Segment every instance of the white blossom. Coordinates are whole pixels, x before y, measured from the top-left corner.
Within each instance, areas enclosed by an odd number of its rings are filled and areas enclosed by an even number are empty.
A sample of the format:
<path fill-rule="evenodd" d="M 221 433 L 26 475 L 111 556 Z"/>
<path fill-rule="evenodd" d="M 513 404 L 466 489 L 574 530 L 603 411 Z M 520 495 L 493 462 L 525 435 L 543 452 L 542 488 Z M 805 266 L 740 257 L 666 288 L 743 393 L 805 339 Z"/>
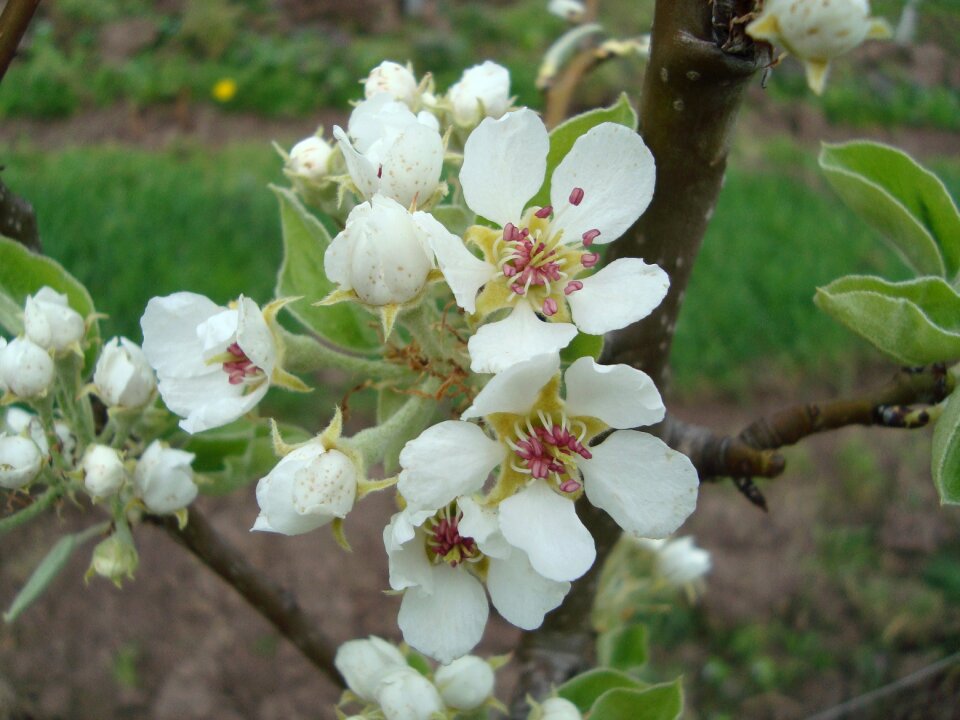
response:
<path fill-rule="evenodd" d="M 94 574 L 114 582 L 118 587 L 124 578 L 132 579 L 139 564 L 139 558 L 135 547 L 129 539 L 121 538 L 118 534 L 114 534 L 99 543 L 94 550 L 88 575 Z"/>
<path fill-rule="evenodd" d="M 673 587 L 685 587 L 700 580 L 711 570 L 712 564 L 710 553 L 702 548 L 697 547 L 692 535 L 667 539 L 637 539 L 638 544 L 650 550 L 655 556 L 657 574 Z"/>
<path fill-rule="evenodd" d="M 893 32 L 885 21 L 870 17 L 869 0 L 766 0 L 759 16 L 748 25 L 745 31 L 754 38 L 779 44 L 802 61 L 805 66 L 808 84 L 817 95 L 823 92 L 830 61 L 848 52 L 869 38 L 889 38 Z"/>
<path fill-rule="evenodd" d="M 0 436 L 0 487 L 7 489 L 17 489 L 25 486 L 35 479 L 39 473 L 42 463 L 42 456 L 40 450 L 32 440 L 16 435 L 8 435 L 3 432 Z"/>
<path fill-rule="evenodd" d="M 670 280 L 664 271 L 637 258 L 622 258 L 588 277 L 578 277 L 596 266 L 600 257 L 590 246 L 614 241 L 641 215 L 652 197 L 655 174 L 653 157 L 639 136 L 627 127 L 604 122 L 581 136 L 552 173 L 549 207 L 523 209 L 543 184 L 549 140 L 543 122 L 530 110 L 522 109 L 497 120 L 485 119 L 467 140 L 460 177 L 466 203 L 475 213 L 496 223 L 501 229 L 475 226 L 467 230 L 466 240 L 483 251 L 483 260 L 473 255 L 461 242 L 437 235 L 433 248 L 440 268 L 460 307 L 484 317 L 504 308 L 512 309 L 507 317 L 482 326 L 468 341 L 473 372 L 496 372 L 539 354 L 560 351 L 579 331 L 600 335 L 626 326 L 648 315 L 665 296 Z"/>
<path fill-rule="evenodd" d="M 434 713 L 444 713 L 444 704 L 436 687 L 425 677 L 411 667 L 405 666 L 391 671 L 381 680 L 374 694 L 386 720 L 431 720 Z"/>
<path fill-rule="evenodd" d="M 223 308 L 200 294 L 180 292 L 169 296 L 151 298 L 141 321 L 144 337 L 143 350 L 150 364 L 157 372 L 161 397 L 170 410 L 183 418 L 179 425 L 187 432 L 194 433 L 227 424 L 253 409 L 266 393 L 277 362 L 278 350 L 272 333 L 257 304 L 241 295 L 234 308 Z"/>
<path fill-rule="evenodd" d="M 406 659 L 395 646 L 376 636 L 348 641 L 339 647 L 335 657 L 334 664 L 343 677 L 349 689 L 362 699 L 371 702 L 375 700 L 375 691 L 385 676 L 396 669 L 407 667 Z"/>
<path fill-rule="evenodd" d="M 300 141 L 293 146 L 289 154 L 286 169 L 293 175 L 304 180 L 316 182 L 326 178 L 329 173 L 330 158 L 333 153 L 333 148 L 328 142 L 317 136 L 311 136 Z"/>
<path fill-rule="evenodd" d="M 8 342 L 5 337 L 0 337 L 0 367 L 2 367 L 2 358 L 4 351 L 7 346 Z M 0 398 L 9 389 L 3 377 L 3 373 L 0 371 Z"/>
<path fill-rule="evenodd" d="M 484 117 L 499 118 L 506 112 L 510 105 L 510 75 L 506 68 L 488 60 L 464 71 L 460 80 L 448 89 L 447 97 L 452 103 L 454 119 L 457 124 L 471 127 Z"/>
<path fill-rule="evenodd" d="M 563 19 L 573 22 L 577 22 L 584 16 L 585 10 L 584 4 L 579 0 L 549 0 L 548 7 L 548 11 L 552 14 Z"/>
<path fill-rule="evenodd" d="M 271 472 L 257 483 L 256 496 L 261 511 L 252 530 L 294 535 L 305 533 L 331 522 L 336 518 L 344 518 L 352 508 L 356 497 L 359 473 L 351 460 L 342 452 L 336 449 L 326 450 L 321 442 L 314 440 L 295 449 L 281 459 Z"/>
<path fill-rule="evenodd" d="M 44 396 L 53 385 L 55 372 L 54 363 L 47 350 L 24 337 L 18 337 L 9 343 L 0 354 L 0 378 L 11 392 L 22 398 L 32 398 Z"/>
<path fill-rule="evenodd" d="M 117 450 L 105 445 L 93 444 L 86 449 L 81 465 L 85 489 L 94 497 L 107 497 L 117 492 L 122 486 L 127 477 L 123 462 Z"/>
<path fill-rule="evenodd" d="M 438 187 L 444 152 L 436 118 L 425 112 L 415 115 L 404 103 L 393 100 L 389 94 L 381 93 L 357 105 L 351 115 L 347 133 L 337 125 L 333 133 L 343 153 L 351 179 L 363 197 L 369 199 L 379 193 L 395 200 L 406 208 L 414 204 L 422 205 L 432 198 Z"/>
<path fill-rule="evenodd" d="M 369 99 L 380 93 L 385 93 L 391 98 L 413 108 L 416 102 L 418 91 L 418 84 L 415 77 L 410 69 L 392 61 L 385 60 L 370 72 L 364 83 L 365 98 Z"/>
<path fill-rule="evenodd" d="M 156 379 L 145 354 L 137 344 L 124 337 L 114 337 L 105 344 L 96 365 L 94 376 L 94 385 L 99 396 L 109 407 L 139 408 L 146 404 L 151 398 L 156 387 Z"/>
<path fill-rule="evenodd" d="M 495 680 L 493 669 L 487 662 L 476 656 L 469 655 L 458 658 L 449 664 L 438 667 L 433 678 L 444 702 L 447 706 L 458 710 L 467 711 L 479 708 L 492 696 Z"/>
<path fill-rule="evenodd" d="M 540 706 L 540 713 L 537 720 L 582 720 L 582 715 L 576 705 L 568 700 L 558 697 L 546 699 Z"/>
<path fill-rule="evenodd" d="M 138 492 L 148 510 L 156 514 L 166 514 L 175 512 L 189 505 L 197 497 L 198 489 L 193 479 L 191 464 L 195 457 L 192 453 L 167 447 L 159 441 L 154 441 L 145 451 L 137 463 L 134 475 L 134 481 Z"/>
<path fill-rule="evenodd" d="M 69 306 L 67 295 L 59 293 L 45 285 L 35 294 L 27 298 L 24 311 L 24 329 L 26 337 L 44 349 L 61 352 L 78 343 L 84 337 L 85 327 L 83 317 Z"/>

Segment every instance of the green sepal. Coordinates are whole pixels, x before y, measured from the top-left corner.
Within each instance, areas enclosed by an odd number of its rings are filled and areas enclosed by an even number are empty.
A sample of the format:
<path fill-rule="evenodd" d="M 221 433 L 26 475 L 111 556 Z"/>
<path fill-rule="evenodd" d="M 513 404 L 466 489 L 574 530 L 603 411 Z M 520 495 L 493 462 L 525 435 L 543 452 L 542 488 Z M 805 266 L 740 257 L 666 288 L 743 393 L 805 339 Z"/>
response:
<path fill-rule="evenodd" d="M 631 689 L 644 689 L 647 685 L 621 671 L 611 668 L 602 667 L 592 669 L 569 680 L 557 688 L 557 694 L 577 706 L 581 713 L 585 713 L 592 707 L 599 697 L 605 693 L 618 688 Z"/>
<path fill-rule="evenodd" d="M 353 303 L 346 303 L 333 307 L 318 307 L 312 304 L 328 295 L 338 287 L 327 278 L 324 269 L 324 254 L 331 241 L 329 233 L 320 221 L 305 208 L 291 189 L 271 186 L 279 201 L 284 251 L 284 256 L 277 276 L 276 297 L 304 296 L 302 300 L 287 306 L 288 311 L 307 328 L 334 344 L 357 350 L 369 350 L 379 347 L 377 336 L 362 310 Z"/>
<path fill-rule="evenodd" d="M 819 159 L 820 164 L 833 187 L 850 207 L 886 237 L 909 265 L 922 275 L 938 275 L 953 280 L 960 270 L 960 213 L 941 180 L 901 150 L 875 142 L 857 141 L 839 145 L 823 145 Z"/>
<path fill-rule="evenodd" d="M 945 402 L 942 414 L 936 423 L 933 435 L 931 469 L 934 482 L 942 504 L 960 504 L 960 391 L 954 391 Z"/>
<path fill-rule="evenodd" d="M 527 206 L 544 206 L 550 204 L 550 183 L 553 172 L 570 150 L 578 138 L 594 127 L 605 122 L 617 123 L 636 130 L 638 126 L 638 118 L 625 93 L 621 93 L 617 101 L 609 107 L 595 109 L 570 118 L 554 128 L 549 135 L 549 149 L 544 184 Z"/>
<path fill-rule="evenodd" d="M 643 689 L 632 689 L 622 688 L 610 690 L 599 698 L 590 710 L 590 720 L 679 720 L 683 710 L 683 692 L 679 677 L 676 681 L 653 686 Z"/>
<path fill-rule="evenodd" d="M 603 336 L 597 335 L 591 335 L 584 333 L 578 333 L 570 343 L 560 353 L 562 362 L 567 364 L 572 363 L 581 357 L 590 357 L 598 361 L 603 349 L 604 341 Z"/>
<path fill-rule="evenodd" d="M 817 290 L 814 300 L 818 307 L 901 364 L 918 365 L 960 358 L 960 296 L 943 278 L 927 277 L 896 283 L 872 276 L 846 276 Z"/>

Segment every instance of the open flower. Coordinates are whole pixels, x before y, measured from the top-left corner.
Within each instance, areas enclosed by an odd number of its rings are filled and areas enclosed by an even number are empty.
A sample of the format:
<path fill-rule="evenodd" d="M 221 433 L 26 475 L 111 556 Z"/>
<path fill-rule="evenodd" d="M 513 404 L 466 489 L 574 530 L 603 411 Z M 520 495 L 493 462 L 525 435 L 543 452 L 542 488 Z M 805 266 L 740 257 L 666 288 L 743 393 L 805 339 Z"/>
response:
<path fill-rule="evenodd" d="M 422 206 L 432 199 L 438 189 L 444 151 L 436 118 L 425 111 L 416 116 L 404 103 L 394 100 L 389 93 L 381 93 L 357 105 L 350 117 L 347 132 L 338 126 L 334 128 L 333 134 L 341 149 L 352 181 L 362 196 L 368 199 L 379 193 L 395 200 L 406 208 L 414 204 Z"/>
<path fill-rule="evenodd" d="M 266 393 L 272 381 L 296 389 L 303 389 L 302 384 L 279 367 L 277 344 L 270 326 L 283 301 L 273 302 L 262 312 L 255 302 L 242 296 L 229 308 L 220 307 L 204 296 L 188 292 L 180 292 L 169 296 L 151 298 L 141 321 L 144 336 L 143 351 L 159 378 L 158 389 L 165 404 L 174 413 L 184 418 L 179 424 L 186 432 L 193 433 L 228 424 L 254 408 Z"/>
<path fill-rule="evenodd" d="M 484 318 L 505 307 L 512 310 L 506 318 L 484 325 L 468 342 L 474 372 L 498 372 L 514 363 L 564 348 L 579 331 L 598 335 L 627 326 L 647 315 L 665 296 L 669 282 L 666 272 L 637 258 L 622 258 L 588 277 L 579 276 L 597 265 L 600 257 L 590 247 L 617 239 L 642 214 L 652 197 L 655 172 L 653 157 L 637 133 L 622 125 L 603 122 L 579 138 L 551 176 L 551 205 L 541 208 L 525 206 L 543 184 L 549 140 L 545 126 L 533 112 L 524 108 L 497 120 L 485 119 L 467 140 L 460 177 L 466 202 L 475 213 L 498 224 L 499 230 L 477 225 L 467 230 L 466 241 L 482 249 L 483 259 L 476 258 L 462 243 L 443 238 L 433 247 L 441 270 L 461 307 Z"/>
<path fill-rule="evenodd" d="M 478 427 L 464 421 L 447 421 L 428 429 L 404 448 L 398 488 L 407 501 L 407 513 L 442 506 L 458 497 L 481 491 L 496 465 L 501 471 L 483 504 L 497 507 L 499 529 L 508 544 L 523 551 L 534 571 L 552 581 L 572 581 L 586 572 L 595 560 L 594 541 L 575 513 L 574 501 L 584 494 L 592 504 L 604 510 L 627 532 L 638 537 L 664 537 L 674 531 L 695 508 L 698 483 L 697 472 L 688 459 L 650 434 L 623 429 L 660 422 L 665 412 L 660 396 L 649 376 L 626 365 L 602 366 L 587 357 L 576 360 L 564 373 L 565 399 L 560 396 L 559 357 L 553 353 L 520 363 L 493 377 L 462 416 L 466 419 L 483 417 L 497 438 L 493 441 Z M 610 427 L 618 430 L 598 444 L 590 445 L 590 440 Z"/>

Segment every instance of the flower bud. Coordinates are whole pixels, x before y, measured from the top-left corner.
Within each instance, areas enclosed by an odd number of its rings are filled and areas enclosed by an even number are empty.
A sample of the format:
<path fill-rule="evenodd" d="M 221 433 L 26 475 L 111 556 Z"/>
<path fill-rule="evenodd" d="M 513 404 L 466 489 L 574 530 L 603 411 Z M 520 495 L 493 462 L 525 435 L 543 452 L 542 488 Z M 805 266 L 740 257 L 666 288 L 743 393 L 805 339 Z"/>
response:
<path fill-rule="evenodd" d="M 367 639 L 352 640 L 341 645 L 336 654 L 334 664 L 346 682 L 349 689 L 362 699 L 370 702 L 374 701 L 377 688 L 383 678 L 395 669 L 408 667 L 405 657 L 395 646 L 376 636 L 371 636 Z"/>
<path fill-rule="evenodd" d="M 287 169 L 290 174 L 306 181 L 319 181 L 327 177 L 329 170 L 329 163 L 333 150 L 332 146 L 320 137 L 312 136 L 298 142 L 290 151 Z"/>
<path fill-rule="evenodd" d="M 96 365 L 94 376 L 94 383 L 98 395 L 109 407 L 118 407 L 139 408 L 146 404 L 151 397 L 156 387 L 155 376 L 141 347 L 124 337 L 115 337 L 105 344 Z"/>
<path fill-rule="evenodd" d="M 698 547 L 694 543 L 694 538 L 689 535 L 675 539 L 669 540 L 658 548 L 656 552 L 658 573 L 671 585 L 675 587 L 681 587 L 698 580 L 708 573 L 711 568 L 711 558 L 709 552 Z"/>
<path fill-rule="evenodd" d="M 261 511 L 252 529 L 294 535 L 305 533 L 347 515 L 355 502 L 358 480 L 358 472 L 352 461 L 343 453 L 335 449 L 326 451 L 320 442 L 314 441 L 294 450 L 284 457 L 270 473 L 258 482 L 256 494 Z"/>
<path fill-rule="evenodd" d="M 582 716 L 577 706 L 568 700 L 556 697 L 544 701 L 540 706 L 540 711 L 539 720 L 582 720 Z"/>
<path fill-rule="evenodd" d="M 26 337 L 44 349 L 61 352 L 82 339 L 85 333 L 84 319 L 76 311 L 69 307 L 67 295 L 58 293 L 50 287 L 44 286 L 34 295 L 27 298 L 24 313 L 24 328 Z"/>
<path fill-rule="evenodd" d="M 95 574 L 113 582 L 119 586 L 123 578 L 133 579 L 134 573 L 138 566 L 139 560 L 137 550 L 130 541 L 122 539 L 118 534 L 114 534 L 99 543 L 94 549 L 88 575 Z"/>
<path fill-rule="evenodd" d="M 432 713 L 442 713 L 445 708 L 439 693 L 435 686 L 425 677 L 411 667 L 407 666 L 392 671 L 383 678 L 376 690 L 376 699 L 387 720 L 430 720 Z"/>
<path fill-rule="evenodd" d="M 36 444 L 31 440 L 23 437 L 0 434 L 0 487 L 8 489 L 15 489 L 23 487 L 36 478 L 39 473 L 42 461 L 42 455 Z"/>
<path fill-rule="evenodd" d="M 481 706 L 493 693 L 495 679 L 493 670 L 487 662 L 476 656 L 469 655 L 458 658 L 448 665 L 439 667 L 435 674 L 435 682 L 445 704 L 458 710 L 472 710 Z"/>
<path fill-rule="evenodd" d="M 123 462 L 115 449 L 104 445 L 95 444 L 89 446 L 86 451 L 81 466 L 83 471 L 85 488 L 93 497 L 107 497 L 118 491 L 126 478 Z"/>
<path fill-rule="evenodd" d="M 499 118 L 507 111 L 510 103 L 510 77 L 507 69 L 491 61 L 485 61 L 484 63 L 465 70 L 460 80 L 449 89 L 448 97 L 453 106 L 454 119 L 458 124 L 468 126 L 476 125 L 484 116 Z"/>
<path fill-rule="evenodd" d="M 583 18 L 585 11 L 584 3 L 579 0 L 551 0 L 548 4 L 548 12 L 563 19 L 573 22 L 578 22 Z"/>
<path fill-rule="evenodd" d="M 0 377 L 12 393 L 23 398 L 32 398 L 44 395 L 52 386 L 54 379 L 54 364 L 48 352 L 27 338 L 19 337 L 9 343 L 0 355 Z"/>
<path fill-rule="evenodd" d="M 195 498 L 199 491 L 193 480 L 193 473 L 190 466 L 195 456 L 191 453 L 166 447 L 159 441 L 154 441 L 145 451 L 137 464 L 134 476 L 135 485 L 145 505 L 150 512 L 160 514 L 172 513 L 189 505 Z"/>
<path fill-rule="evenodd" d="M 42 424 L 37 416 L 17 406 L 13 406 L 8 408 L 4 416 L 4 421 L 0 428 L 0 432 L 6 432 L 13 435 L 18 435 L 30 438 L 37 446 L 43 456 L 49 455 L 49 447 Z M 56 422 L 55 429 L 62 423 Z"/>
<path fill-rule="evenodd" d="M 390 61 L 384 61 L 371 71 L 364 83 L 365 98 L 369 99 L 379 93 L 387 93 L 394 99 L 404 103 L 412 108 L 416 100 L 418 85 L 414 75 L 409 69 L 397 63 Z"/>
<path fill-rule="evenodd" d="M 0 396 L 2 396 L 8 389 L 7 385 L 0 373 Z M 0 337 L 0 358 L 2 358 L 3 353 L 7 345 L 7 341 L 4 337 Z"/>
<path fill-rule="evenodd" d="M 423 289 L 432 265 L 431 256 L 425 233 L 418 224 L 417 218 L 392 199 L 378 195 L 370 201 L 357 206 L 351 211 L 345 228 L 333 241 L 326 251 L 324 262 L 327 276 L 346 290 L 354 290 L 361 301 L 374 306 L 405 303 L 415 298 Z"/>

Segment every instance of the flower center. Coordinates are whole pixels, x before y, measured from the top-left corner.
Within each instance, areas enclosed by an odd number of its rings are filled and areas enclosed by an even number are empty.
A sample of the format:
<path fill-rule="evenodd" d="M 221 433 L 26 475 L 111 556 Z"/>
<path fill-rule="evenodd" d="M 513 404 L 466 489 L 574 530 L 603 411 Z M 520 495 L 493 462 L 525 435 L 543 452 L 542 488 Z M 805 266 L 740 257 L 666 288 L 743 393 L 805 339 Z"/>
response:
<path fill-rule="evenodd" d="M 584 424 L 569 419 L 562 415 L 559 422 L 555 422 L 552 416 L 538 411 L 539 424 L 534 424 L 528 417 L 525 429 L 517 422 L 514 427 L 515 439 L 506 441 L 516 455 L 518 462 L 511 463 L 511 467 L 518 472 L 529 475 L 537 479 L 552 479 L 557 489 L 564 493 L 573 493 L 581 490 L 580 474 L 575 461 L 575 455 L 588 460 L 593 456 L 583 443 L 587 430 Z M 576 434 L 570 430 L 573 424 L 578 425 Z"/>
<path fill-rule="evenodd" d="M 451 504 L 425 523 L 424 528 L 427 536 L 426 541 L 426 548 L 429 559 L 435 564 L 446 563 L 452 567 L 456 567 L 465 561 L 470 562 L 477 562 L 483 557 L 473 538 L 461 536 L 458 526 L 463 516 L 455 504 Z"/>
<path fill-rule="evenodd" d="M 221 363 L 223 369 L 228 375 L 230 385 L 236 385 L 243 384 L 259 378 L 263 375 L 263 370 L 257 366 L 248 358 L 236 341 L 226 348 L 226 353 L 232 358 Z"/>

